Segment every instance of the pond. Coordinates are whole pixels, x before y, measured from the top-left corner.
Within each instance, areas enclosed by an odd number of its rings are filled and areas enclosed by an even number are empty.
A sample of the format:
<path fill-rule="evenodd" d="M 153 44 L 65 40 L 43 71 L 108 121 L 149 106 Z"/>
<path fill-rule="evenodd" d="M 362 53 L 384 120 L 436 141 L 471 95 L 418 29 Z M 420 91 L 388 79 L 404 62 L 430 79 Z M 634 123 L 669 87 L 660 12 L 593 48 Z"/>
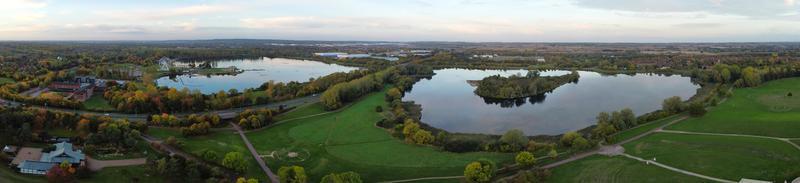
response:
<path fill-rule="evenodd" d="M 211 65 L 215 68 L 226 68 L 233 66 L 246 71 L 236 75 L 214 75 L 210 76 L 194 74 L 192 75 L 180 75 L 173 78 L 168 77 L 164 77 L 157 79 L 156 83 L 160 86 L 174 87 L 179 89 L 186 88 L 193 90 L 197 89 L 205 94 L 214 93 L 223 90 L 236 89 L 240 91 L 249 88 L 255 88 L 260 86 L 264 83 L 272 80 L 276 82 L 288 82 L 292 81 L 305 82 L 311 78 L 315 78 L 327 75 L 336 72 L 346 72 L 358 69 L 357 67 L 350 67 L 333 64 L 328 64 L 316 61 L 302 60 L 279 58 L 265 58 L 259 59 L 248 59 L 228 60 L 214 61 Z M 198 65 L 203 62 L 196 62 Z"/>
<path fill-rule="evenodd" d="M 485 70 L 443 69 L 435 71 L 436 75 L 429 79 L 424 79 L 414 84 L 413 89 L 405 94 L 403 101 L 410 100 L 422 105 L 422 121 L 434 127 L 453 132 L 495 134 L 502 134 L 511 129 L 520 129 L 527 135 L 556 135 L 584 128 L 596 123 L 595 118 L 599 112 L 609 112 L 629 108 L 639 115 L 660 109 L 663 99 L 673 96 L 680 96 L 685 100 L 694 95 L 700 86 L 691 82 L 689 77 L 674 75 L 670 76 L 653 74 L 617 75 L 604 75 L 594 72 L 579 71 L 580 77 L 578 83 L 569 83 L 559 87 L 549 93 L 539 96 L 516 100 L 487 100 L 473 93 L 475 87 L 468 84 L 465 80 L 478 80 L 491 75 L 508 76 L 514 74 L 526 74 L 527 70 Z M 570 71 L 547 71 L 540 74 L 544 76 L 550 76 L 568 74 Z"/>

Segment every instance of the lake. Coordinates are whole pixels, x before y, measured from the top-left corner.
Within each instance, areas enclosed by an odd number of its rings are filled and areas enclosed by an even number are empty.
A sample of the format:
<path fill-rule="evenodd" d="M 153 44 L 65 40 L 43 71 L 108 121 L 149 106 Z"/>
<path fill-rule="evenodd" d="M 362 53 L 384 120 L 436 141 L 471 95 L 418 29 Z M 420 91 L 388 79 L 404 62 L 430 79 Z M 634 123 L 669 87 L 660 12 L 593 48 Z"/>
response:
<path fill-rule="evenodd" d="M 316 61 L 303 60 L 279 58 L 264 58 L 260 59 L 248 59 L 226 60 L 216 61 L 212 62 L 212 67 L 219 68 L 226 68 L 232 66 L 246 71 L 236 75 L 214 75 L 210 76 L 202 75 L 179 75 L 174 78 L 166 77 L 159 78 L 156 82 L 159 86 L 166 86 L 181 89 L 185 87 L 191 90 L 199 90 L 205 94 L 214 93 L 223 90 L 236 89 L 240 91 L 249 88 L 255 88 L 260 86 L 264 83 L 271 80 L 284 83 L 292 81 L 305 82 L 311 78 L 315 78 L 328 75 L 335 72 L 346 72 L 360 68 L 325 63 Z M 200 62 L 194 62 L 199 65 Z"/>
<path fill-rule="evenodd" d="M 410 100 L 422 105 L 422 121 L 434 127 L 452 132 L 498 134 L 502 134 L 511 129 L 520 129 L 527 135 L 555 135 L 584 128 L 596 123 L 595 118 L 599 112 L 609 112 L 629 108 L 639 115 L 660 109 L 663 99 L 673 96 L 680 96 L 685 100 L 694 95 L 700 86 L 691 82 L 690 78 L 677 75 L 668 76 L 653 74 L 617 75 L 604 75 L 594 72 L 579 71 L 580 77 L 579 82 L 565 84 L 544 95 L 516 100 L 503 100 L 499 101 L 487 100 L 473 93 L 475 87 L 468 84 L 465 80 L 478 80 L 491 75 L 508 76 L 514 74 L 526 74 L 527 70 L 487 70 L 443 69 L 435 71 L 436 75 L 429 79 L 424 79 L 414 84 L 413 89 L 405 94 L 403 101 Z M 570 71 L 541 71 L 542 76 L 567 75 Z"/>

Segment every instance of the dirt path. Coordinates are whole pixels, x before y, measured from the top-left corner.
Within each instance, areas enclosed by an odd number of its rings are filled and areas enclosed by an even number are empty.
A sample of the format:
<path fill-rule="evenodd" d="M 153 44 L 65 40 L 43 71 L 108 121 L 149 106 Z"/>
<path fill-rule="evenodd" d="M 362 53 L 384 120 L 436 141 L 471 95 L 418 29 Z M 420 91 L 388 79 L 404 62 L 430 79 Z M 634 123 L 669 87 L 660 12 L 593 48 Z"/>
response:
<path fill-rule="evenodd" d="M 684 116 L 651 130 L 626 140 L 610 145 L 601 147 L 601 148 L 591 151 L 580 153 L 566 159 L 549 164 L 543 166 L 540 168 L 548 169 L 552 168 L 571 162 L 582 159 L 589 156 L 596 154 L 606 154 L 611 155 L 620 154 L 624 152 L 624 148 L 621 147 L 621 145 L 625 144 L 651 134 L 657 131 L 661 131 L 665 127 L 686 119 L 689 117 Z"/>
<path fill-rule="evenodd" d="M 244 142 L 250 152 L 263 171 L 265 172 L 271 181 L 272 182 L 279 182 L 279 181 L 278 177 L 274 174 L 266 164 L 265 162 L 260 156 L 254 147 L 248 139 L 241 128 L 241 127 L 233 123 L 230 123 L 233 127 L 238 133 Z"/>
<path fill-rule="evenodd" d="M 410 182 L 427 180 L 434 180 L 453 179 L 460 179 L 464 177 L 465 176 L 444 176 L 442 177 L 429 177 L 421 178 L 409 179 L 401 180 L 389 181 L 379 182 L 382 183 L 393 183 Z"/>
<path fill-rule="evenodd" d="M 743 137 L 758 138 L 769 139 L 781 141 L 788 143 L 797 149 L 800 150 L 800 145 L 794 143 L 790 141 L 793 138 L 769 137 L 771 136 L 748 135 L 746 134 L 730 134 L 716 133 L 694 132 L 683 131 L 669 130 L 665 130 L 661 129 L 663 130 L 658 130 L 657 132 L 665 133 L 684 134 L 703 135 L 722 136 Z"/>
<path fill-rule="evenodd" d="M 124 166 L 141 165 L 146 164 L 146 158 L 127 159 L 119 160 L 99 160 L 89 157 L 87 157 L 87 164 L 89 169 L 93 171 L 98 171 L 104 168 L 109 167 L 117 167 Z"/>
<path fill-rule="evenodd" d="M 712 177 L 692 172 L 680 169 L 666 165 L 659 163 L 655 161 L 647 160 L 634 156 L 624 153 L 622 153 L 623 156 L 632 159 L 649 164 L 652 164 L 669 170 L 688 175 L 713 181 L 718 182 L 730 183 L 734 183 L 737 181 L 733 181 Z"/>

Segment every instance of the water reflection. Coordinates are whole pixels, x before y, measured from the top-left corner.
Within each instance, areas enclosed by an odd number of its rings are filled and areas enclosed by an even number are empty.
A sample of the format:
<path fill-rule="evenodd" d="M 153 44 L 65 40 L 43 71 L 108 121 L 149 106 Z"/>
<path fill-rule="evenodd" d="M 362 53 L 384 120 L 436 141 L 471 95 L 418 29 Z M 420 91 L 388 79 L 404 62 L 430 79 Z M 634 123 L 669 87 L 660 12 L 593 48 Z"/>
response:
<path fill-rule="evenodd" d="M 690 78 L 676 75 L 671 76 L 655 74 L 604 75 L 594 72 L 580 72 L 580 83 L 569 83 L 557 88 L 551 92 L 537 96 L 511 100 L 500 100 L 486 99 L 474 94 L 474 87 L 468 84 L 466 80 L 478 80 L 491 75 L 508 76 L 514 74 L 526 74 L 526 70 L 483 70 L 441 69 L 430 80 L 422 80 L 414 85 L 413 90 L 404 95 L 404 100 L 413 100 L 422 106 L 422 120 L 432 126 L 454 132 L 500 134 L 510 129 L 517 128 L 530 135 L 546 134 L 553 135 L 583 128 L 595 123 L 594 119 L 598 112 L 619 110 L 627 107 L 632 109 L 637 115 L 660 109 L 662 100 L 671 96 L 680 96 L 685 99 L 694 95 L 699 86 L 692 83 Z M 570 71 L 547 71 L 540 74 L 547 76 L 568 74 Z"/>
<path fill-rule="evenodd" d="M 221 90 L 227 91 L 230 89 L 236 89 L 240 91 L 249 88 L 259 87 L 264 83 L 271 80 L 278 82 L 287 82 L 294 81 L 303 82 L 307 81 L 311 78 L 321 77 L 336 72 L 344 72 L 359 69 L 355 67 L 350 67 L 313 61 L 291 59 L 279 58 L 265 58 L 261 59 L 250 59 L 226 60 L 209 62 L 212 68 L 227 68 L 233 66 L 239 69 L 246 70 L 242 73 L 234 75 L 215 75 L 211 76 L 203 75 L 189 75 L 167 76 L 158 79 L 156 82 L 159 86 L 165 86 L 179 88 L 187 88 L 191 90 L 199 90 L 203 93 L 209 94 L 217 92 Z M 195 66 L 201 64 L 206 62 L 195 62 Z"/>

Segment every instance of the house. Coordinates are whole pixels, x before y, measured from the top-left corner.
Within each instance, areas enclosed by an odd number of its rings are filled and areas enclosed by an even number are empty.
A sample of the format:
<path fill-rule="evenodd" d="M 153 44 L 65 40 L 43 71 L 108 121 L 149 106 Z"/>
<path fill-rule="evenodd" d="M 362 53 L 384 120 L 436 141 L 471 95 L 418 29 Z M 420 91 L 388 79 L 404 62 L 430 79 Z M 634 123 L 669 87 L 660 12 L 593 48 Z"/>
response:
<path fill-rule="evenodd" d="M 6 145 L 2 150 L 3 152 L 7 154 L 12 155 L 16 154 L 16 153 L 18 149 L 18 147 L 9 145 Z"/>
<path fill-rule="evenodd" d="M 74 150 L 71 143 L 63 142 L 55 144 L 55 150 L 49 152 L 43 153 L 41 148 L 30 148 L 24 147 L 20 149 L 17 158 L 16 156 L 10 165 L 14 165 L 18 168 L 20 173 L 30 174 L 43 175 L 51 168 L 64 162 L 70 163 L 74 166 L 81 166 L 85 165 L 86 157 L 80 150 Z"/>
<path fill-rule="evenodd" d="M 41 157 L 40 161 L 45 162 L 53 162 L 60 163 L 66 161 L 72 164 L 81 164 L 85 159 L 85 155 L 79 150 L 74 150 L 72 144 L 66 142 L 63 142 L 55 144 L 56 148 L 54 151 L 47 153 L 43 153 Z"/>

